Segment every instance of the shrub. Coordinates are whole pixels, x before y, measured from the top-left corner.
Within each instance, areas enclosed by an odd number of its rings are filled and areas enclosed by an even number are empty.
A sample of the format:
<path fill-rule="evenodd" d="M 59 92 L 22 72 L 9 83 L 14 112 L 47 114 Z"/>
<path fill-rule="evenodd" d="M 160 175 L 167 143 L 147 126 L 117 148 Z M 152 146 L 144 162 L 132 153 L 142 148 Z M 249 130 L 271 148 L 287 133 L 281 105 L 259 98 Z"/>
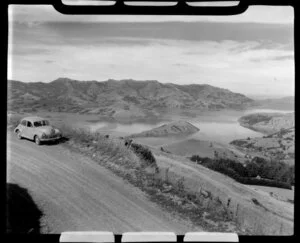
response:
<path fill-rule="evenodd" d="M 291 184 L 294 183 L 294 167 L 285 164 L 281 162 L 272 161 L 268 161 L 260 157 L 256 157 L 244 167 L 242 164 L 233 160 L 220 158 L 216 159 L 212 159 L 205 157 L 201 157 L 198 155 L 193 155 L 190 160 L 200 164 L 208 168 L 226 175 L 243 184 L 256 185 L 260 185 L 272 187 L 277 187 L 282 188 L 291 189 Z M 258 176 L 264 177 L 261 179 L 255 178 Z"/>
<path fill-rule="evenodd" d="M 242 178 L 242 177 L 237 180 L 237 181 L 243 184 L 254 185 L 258 185 L 272 187 L 282 188 L 287 189 L 291 189 L 291 185 L 288 183 L 286 183 L 278 181 L 266 179 L 262 178 L 263 179 L 251 178 Z"/>
<path fill-rule="evenodd" d="M 151 164 L 155 164 L 156 166 L 156 160 L 152 153 L 149 149 L 142 145 L 134 143 L 131 144 L 131 149 L 140 157 L 148 163 Z"/>
<path fill-rule="evenodd" d="M 259 201 L 255 198 L 252 198 L 253 203 L 259 206 L 261 205 Z"/>
<path fill-rule="evenodd" d="M 198 155 L 192 155 L 194 156 L 190 157 L 190 160 L 199 164 L 208 164 L 212 163 L 213 159 L 206 157 L 201 157 Z"/>
<path fill-rule="evenodd" d="M 181 178 L 177 181 L 177 185 L 178 193 L 181 195 L 185 194 L 184 180 L 185 180 L 183 176 L 182 178 Z"/>

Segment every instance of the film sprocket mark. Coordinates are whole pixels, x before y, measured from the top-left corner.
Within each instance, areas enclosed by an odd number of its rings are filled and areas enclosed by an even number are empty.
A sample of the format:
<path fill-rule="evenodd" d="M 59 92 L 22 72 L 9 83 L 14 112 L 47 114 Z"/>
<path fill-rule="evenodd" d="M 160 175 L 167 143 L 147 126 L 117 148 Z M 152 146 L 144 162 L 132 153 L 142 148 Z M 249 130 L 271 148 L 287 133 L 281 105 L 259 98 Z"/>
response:
<path fill-rule="evenodd" d="M 65 5 L 62 1 L 62 4 L 57 4 L 53 6 L 59 11 L 66 14 L 80 14 L 84 12 L 94 14 L 126 14 L 147 15 L 151 14 L 152 15 L 190 15 L 220 15 L 239 14 L 245 11 L 249 5 L 242 1 L 241 0 L 237 6 L 215 7 L 196 7 L 188 5 L 185 0 L 179 0 L 176 5 L 172 6 L 140 6 L 126 5 L 123 0 L 116 0 L 116 3 L 114 5 L 106 6 L 77 6 Z M 168 0 L 165 2 L 173 2 L 175 1 Z M 192 0 L 188 2 L 196 2 L 198 1 Z"/>
<path fill-rule="evenodd" d="M 160 2 L 177 2 L 177 4 L 173 6 L 136 6 L 124 4 L 125 0 L 112 0 L 113 5 L 92 5 L 88 6 L 84 5 L 65 5 L 63 0 L 29 0 L 25 2 L 18 0 L 11 0 L 9 4 L 39 4 L 37 5 L 46 4 L 52 4 L 56 10 L 64 14 L 101 14 L 108 15 L 112 14 L 125 15 L 131 14 L 138 15 L 231 15 L 240 14 L 246 11 L 249 6 L 261 5 L 280 6 L 294 6 L 296 2 L 295 0 L 278 1 L 266 0 L 247 0 L 233 1 L 240 3 L 238 5 L 230 6 L 193 6 L 186 3 L 191 3 L 210 2 L 203 0 L 165 0 Z M 234 2 L 229 0 L 214 0 L 213 2 Z M 151 0 L 139 1 L 141 0 L 133 0 L 129 2 L 151 2 Z M 98 0 L 91 0 L 96 2 Z M 110 0 L 105 1 L 109 2 Z"/>

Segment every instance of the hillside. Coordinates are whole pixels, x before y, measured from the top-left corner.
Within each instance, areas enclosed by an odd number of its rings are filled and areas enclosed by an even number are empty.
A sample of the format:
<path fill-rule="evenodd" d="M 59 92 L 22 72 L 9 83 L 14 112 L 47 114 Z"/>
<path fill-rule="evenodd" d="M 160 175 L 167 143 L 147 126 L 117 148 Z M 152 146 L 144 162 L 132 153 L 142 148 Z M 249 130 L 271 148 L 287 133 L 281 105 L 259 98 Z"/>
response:
<path fill-rule="evenodd" d="M 284 231 L 291 228 L 285 224 L 289 221 L 293 223 L 293 204 L 276 199 L 268 193 L 263 193 L 249 186 L 241 184 L 226 176 L 198 164 L 193 163 L 188 159 L 176 155 L 163 152 L 157 149 L 151 151 L 153 152 L 160 170 L 161 177 L 167 180 L 171 183 L 177 183 L 179 178 L 184 178 L 183 182 L 185 190 L 196 193 L 201 196 L 203 192 L 209 195 L 215 195 L 231 213 L 236 219 L 240 226 L 255 230 L 255 235 L 262 235 L 285 234 Z M 259 203 L 255 205 L 254 201 Z M 204 202 L 208 199 L 203 199 Z"/>
<path fill-rule="evenodd" d="M 176 121 L 174 122 L 168 123 L 153 129 L 136 134 L 131 135 L 130 137 L 163 137 L 170 136 L 183 135 L 187 135 L 195 133 L 201 130 L 188 122 L 184 121 Z"/>
<path fill-rule="evenodd" d="M 114 80 L 109 80 L 101 82 L 95 81 L 79 81 L 66 78 L 60 78 L 49 83 L 37 82 L 26 83 L 18 81 L 8 80 L 8 109 L 14 111 L 32 111 L 41 110 L 71 112 L 76 113 L 96 114 L 117 119 L 120 117 L 135 118 L 155 117 L 159 116 L 167 111 L 170 112 L 174 110 L 190 111 L 195 111 L 231 109 L 242 109 L 252 105 L 253 100 L 241 94 L 232 92 L 228 90 L 215 87 L 206 84 L 180 85 L 160 83 L 157 81 L 136 81 L 131 79 L 118 81 Z"/>
<path fill-rule="evenodd" d="M 233 147 L 234 146 L 209 141 L 193 139 L 194 138 L 190 138 L 178 142 L 174 142 L 163 146 L 163 150 L 179 156 L 190 157 L 194 155 L 198 155 L 202 157 L 215 158 L 216 155 L 222 158 L 226 158 L 237 161 L 243 163 L 244 161 L 244 154 Z"/>
<path fill-rule="evenodd" d="M 260 107 L 261 108 L 271 109 L 288 110 L 294 110 L 295 104 L 295 97 L 291 96 L 288 96 L 286 97 L 274 99 L 268 99 L 258 100 L 257 103 Z"/>
<path fill-rule="evenodd" d="M 255 114 L 245 115 L 247 116 L 242 116 L 239 120 L 240 125 L 253 130 L 267 134 L 270 134 L 278 132 L 282 129 L 287 129 L 293 127 L 294 127 L 295 121 L 295 117 L 294 113 L 289 113 L 285 114 L 279 113 L 253 113 Z"/>
<path fill-rule="evenodd" d="M 281 129 L 281 131 L 275 133 L 267 136 L 254 138 L 241 139 L 232 141 L 231 144 L 234 145 L 245 153 L 247 153 L 250 155 L 259 155 L 266 158 L 283 161 L 290 164 L 294 164 L 295 154 L 295 127 L 287 129 Z"/>

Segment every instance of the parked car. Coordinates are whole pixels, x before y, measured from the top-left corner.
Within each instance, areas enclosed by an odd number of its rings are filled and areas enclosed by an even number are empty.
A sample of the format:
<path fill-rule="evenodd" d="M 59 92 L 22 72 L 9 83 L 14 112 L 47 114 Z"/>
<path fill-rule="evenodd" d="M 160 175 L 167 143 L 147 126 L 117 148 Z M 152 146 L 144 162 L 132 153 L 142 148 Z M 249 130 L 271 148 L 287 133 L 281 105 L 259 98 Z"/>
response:
<path fill-rule="evenodd" d="M 49 121 L 43 118 L 39 117 L 27 117 L 22 119 L 20 123 L 14 130 L 14 131 L 19 139 L 25 138 L 33 140 L 36 144 L 40 145 L 42 143 L 40 142 L 53 141 L 60 139 L 62 136 L 61 132 L 56 128 L 50 125 Z"/>

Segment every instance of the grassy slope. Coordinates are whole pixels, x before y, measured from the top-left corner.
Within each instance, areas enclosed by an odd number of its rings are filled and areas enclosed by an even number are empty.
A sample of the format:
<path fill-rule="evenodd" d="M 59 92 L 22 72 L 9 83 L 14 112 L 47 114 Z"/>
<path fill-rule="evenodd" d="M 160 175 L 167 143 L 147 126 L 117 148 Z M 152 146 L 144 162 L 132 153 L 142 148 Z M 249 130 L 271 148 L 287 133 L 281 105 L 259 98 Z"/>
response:
<path fill-rule="evenodd" d="M 186 220 L 191 221 L 193 225 L 202 227 L 205 231 L 221 231 L 229 232 L 233 230 L 242 233 L 246 231 L 241 231 L 228 215 L 226 208 L 215 199 L 210 200 L 210 206 L 204 205 L 202 200 L 191 194 L 187 194 L 178 184 L 174 185 L 164 182 L 156 172 L 156 166 L 150 165 L 145 161 L 135 154 L 133 150 L 129 149 L 124 146 L 124 140 L 115 138 L 105 138 L 102 134 L 95 135 L 89 134 L 83 131 L 73 130 L 66 128 L 64 130 L 70 137 L 70 141 L 64 144 L 70 149 L 74 149 L 92 157 L 96 162 L 110 169 L 116 174 L 147 193 L 150 200 L 154 201 L 166 210 L 173 214 L 177 215 Z M 208 213 L 212 217 L 207 220 L 204 212 Z"/>
<path fill-rule="evenodd" d="M 151 149 L 155 156 L 159 170 L 158 174 L 151 172 L 148 176 L 135 167 L 135 172 L 129 163 L 122 162 L 126 157 L 126 153 L 132 153 L 123 149 L 122 144 L 118 139 L 113 142 L 109 139 L 100 146 L 97 151 L 101 156 L 105 155 L 108 166 L 118 174 L 127 179 L 132 183 L 146 191 L 152 196 L 152 200 L 157 201 L 164 205 L 169 201 L 165 199 L 169 194 L 160 194 L 164 189 L 163 184 L 159 183 L 160 180 L 167 181 L 167 186 L 171 184 L 171 188 L 176 188 L 172 197 L 173 199 L 180 195 L 180 187 L 183 188 L 184 192 L 199 198 L 195 201 L 201 204 L 199 208 L 202 212 L 206 210 L 210 220 L 215 223 L 214 228 L 223 231 L 233 226 L 232 225 L 225 227 L 227 216 L 231 218 L 231 222 L 237 222 L 240 233 L 245 233 L 246 229 L 253 234 L 292 234 L 293 216 L 293 205 L 261 194 L 250 188 L 240 184 L 229 178 L 221 174 L 212 171 L 199 165 L 192 164 L 186 159 L 182 157 L 162 152 L 158 150 Z M 171 212 L 175 209 L 179 212 L 183 212 L 182 217 L 190 216 L 190 220 L 199 223 L 200 215 L 195 219 L 193 219 L 193 209 L 188 207 L 184 210 L 182 206 L 172 204 L 167 207 Z M 93 148 L 84 146 L 84 144 L 91 144 L 80 136 L 79 143 L 71 145 L 93 156 Z M 210 204 L 219 202 L 212 211 Z M 204 191 L 209 194 L 208 198 L 201 196 Z M 260 204 L 258 205 L 253 202 L 253 199 Z M 209 222 L 204 220 L 202 215 L 202 222 Z M 213 224 L 207 227 L 208 231 Z M 151 178 L 156 178 L 154 183 Z M 116 142 L 120 144 L 116 148 Z M 224 212 L 228 215 L 224 218 Z M 195 204 L 192 200 L 191 206 Z M 231 200 L 228 206 L 228 199 Z M 108 144 L 113 147 L 108 148 Z M 139 177 L 144 179 L 139 181 Z M 269 222 L 273 222 L 270 226 Z"/>
<path fill-rule="evenodd" d="M 293 222 L 293 205 L 275 199 L 270 196 L 262 195 L 251 188 L 236 182 L 230 178 L 219 173 L 210 170 L 200 165 L 192 164 L 188 160 L 181 157 L 169 154 L 156 150 L 154 153 L 156 157 L 158 166 L 161 168 L 166 168 L 169 174 L 169 180 L 171 180 L 173 174 L 174 179 L 184 177 L 186 182 L 186 190 L 189 190 L 195 193 L 199 193 L 200 188 L 210 192 L 216 197 L 220 198 L 224 205 L 227 205 L 229 198 L 231 202 L 229 208 L 232 213 L 236 215 L 240 226 L 250 229 L 258 234 L 291 234 L 293 230 L 292 228 Z M 257 199 L 264 207 L 257 207 L 252 200 L 253 198 Z M 271 226 L 269 222 L 273 222 Z M 265 210 L 266 207 L 268 211 Z"/>

